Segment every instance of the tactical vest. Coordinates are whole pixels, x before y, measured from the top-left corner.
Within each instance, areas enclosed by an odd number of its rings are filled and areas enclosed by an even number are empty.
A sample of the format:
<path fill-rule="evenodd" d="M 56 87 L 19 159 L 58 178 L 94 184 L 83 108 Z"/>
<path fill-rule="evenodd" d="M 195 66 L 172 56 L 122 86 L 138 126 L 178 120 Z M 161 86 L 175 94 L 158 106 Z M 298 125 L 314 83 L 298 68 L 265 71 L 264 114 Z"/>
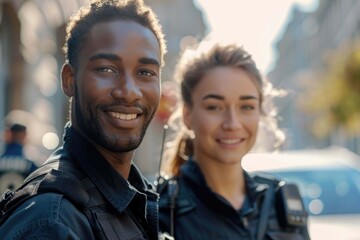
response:
<path fill-rule="evenodd" d="M 252 176 L 253 180 L 259 184 L 263 184 L 266 187 L 259 203 L 259 212 L 260 210 L 258 225 L 254 239 L 259 240 L 265 239 L 268 223 L 270 217 L 271 211 L 275 211 L 278 219 L 284 218 L 278 209 L 283 206 L 273 206 L 273 202 L 275 201 L 276 195 L 279 190 L 284 183 L 269 175 L 260 174 Z M 160 177 L 157 182 L 157 191 L 160 195 L 163 191 L 167 191 L 167 203 L 169 211 L 170 226 L 169 233 L 172 237 L 174 235 L 175 225 L 175 219 L 177 215 L 181 215 L 193 210 L 196 206 L 187 196 L 188 196 L 185 189 L 181 187 L 181 179 L 174 177 L 170 179 L 165 179 Z M 286 230 L 287 234 L 282 234 L 282 231 L 274 232 L 271 239 L 301 240 L 310 240 L 307 230 L 305 222 L 304 225 L 292 227 Z M 275 219 L 276 225 L 272 220 L 271 226 L 279 230 L 283 227 L 277 224 L 277 219 Z"/>

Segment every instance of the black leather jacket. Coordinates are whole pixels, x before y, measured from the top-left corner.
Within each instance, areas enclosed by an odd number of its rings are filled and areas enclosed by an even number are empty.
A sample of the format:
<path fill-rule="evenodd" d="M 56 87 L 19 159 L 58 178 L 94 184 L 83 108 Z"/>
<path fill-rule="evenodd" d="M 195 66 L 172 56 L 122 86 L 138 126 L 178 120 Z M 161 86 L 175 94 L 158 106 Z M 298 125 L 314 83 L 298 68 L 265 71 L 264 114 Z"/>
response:
<path fill-rule="evenodd" d="M 264 184 L 257 183 L 254 178 L 245 173 L 247 189 L 247 196 L 243 206 L 240 211 L 235 210 L 225 199 L 210 190 L 198 166 L 193 160 L 190 160 L 181 167 L 181 175 L 177 178 L 179 189 L 175 202 L 174 219 L 174 235 L 175 239 L 185 240 L 192 239 L 200 240 L 217 239 L 249 239 L 253 240 L 257 239 L 258 226 L 263 198 L 268 186 Z M 268 239 L 297 240 L 310 239 L 306 228 L 291 228 L 281 227 L 279 223 L 276 210 L 273 202 L 266 224 L 265 236 L 260 239 Z M 170 206 L 172 201 L 169 195 L 169 183 L 167 180 L 165 184 L 159 185 L 160 199 L 159 207 L 160 211 L 160 230 L 164 232 L 171 232 Z M 275 185 L 279 182 L 274 180 Z"/>
<path fill-rule="evenodd" d="M 158 239 L 158 195 L 151 189 L 151 185 L 145 180 L 135 166 L 132 165 L 128 181 L 121 177 L 101 155 L 96 149 L 71 127 L 67 127 L 63 147 L 57 150 L 35 174 L 44 170 L 45 176 L 41 175 L 42 179 L 31 190 L 31 197 L 19 206 L 15 210 L 0 227 L 0 239 L 84 239 L 88 240 L 95 239 Z M 53 182 L 65 179 L 64 184 L 53 184 Z M 31 181 L 24 189 L 28 189 L 33 182 Z M 48 171 L 49 165 L 53 170 Z"/>

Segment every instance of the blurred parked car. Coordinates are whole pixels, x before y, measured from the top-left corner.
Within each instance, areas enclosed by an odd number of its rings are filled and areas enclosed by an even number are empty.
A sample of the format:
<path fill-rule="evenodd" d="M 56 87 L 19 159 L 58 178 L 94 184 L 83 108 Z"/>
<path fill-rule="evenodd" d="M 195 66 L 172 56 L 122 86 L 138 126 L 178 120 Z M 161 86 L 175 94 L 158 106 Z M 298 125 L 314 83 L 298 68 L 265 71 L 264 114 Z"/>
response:
<path fill-rule="evenodd" d="M 311 239 L 316 240 L 360 240 L 360 156 L 346 149 L 338 147 L 331 147 L 324 149 L 290 151 L 275 153 L 252 153 L 246 156 L 243 161 L 243 168 L 250 172 L 266 172 L 274 175 L 289 182 L 295 182 L 299 187 L 306 208 L 309 214 L 309 230 Z"/>

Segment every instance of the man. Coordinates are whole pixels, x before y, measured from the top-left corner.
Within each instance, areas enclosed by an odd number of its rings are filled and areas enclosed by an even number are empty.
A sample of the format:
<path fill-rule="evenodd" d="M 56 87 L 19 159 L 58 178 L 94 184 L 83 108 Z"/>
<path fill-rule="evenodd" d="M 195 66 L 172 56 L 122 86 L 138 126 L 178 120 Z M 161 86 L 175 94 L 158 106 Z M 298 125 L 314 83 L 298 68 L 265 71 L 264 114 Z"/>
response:
<path fill-rule="evenodd" d="M 27 132 L 26 126 L 21 124 L 15 123 L 8 130 L 8 140 L 3 155 L 0 156 L 0 195 L 8 189 L 14 190 L 15 188 L 19 187 L 25 178 L 37 168 L 36 164 L 32 161 L 28 159 L 24 156 L 23 149 L 26 140 Z"/>
<path fill-rule="evenodd" d="M 160 26 L 153 12 L 140 0 L 121 1 L 109 0 L 95 2 L 88 7 L 82 8 L 72 19 L 67 28 L 67 37 L 64 49 L 67 61 L 63 66 L 61 74 L 63 93 L 72 98 L 70 115 L 71 121 L 65 128 L 64 141 L 63 146 L 52 155 L 38 173 L 33 181 L 38 182 L 30 188 L 30 192 L 37 190 L 37 195 L 33 196 L 20 205 L 7 219 L 0 228 L 1 239 L 157 239 L 157 203 L 158 197 L 132 163 L 134 152 L 141 142 L 148 126 L 159 104 L 160 92 L 160 71 L 165 51 L 165 43 Z M 55 169 L 47 170 L 47 166 L 55 166 Z M 42 168 L 46 175 L 41 174 Z"/>

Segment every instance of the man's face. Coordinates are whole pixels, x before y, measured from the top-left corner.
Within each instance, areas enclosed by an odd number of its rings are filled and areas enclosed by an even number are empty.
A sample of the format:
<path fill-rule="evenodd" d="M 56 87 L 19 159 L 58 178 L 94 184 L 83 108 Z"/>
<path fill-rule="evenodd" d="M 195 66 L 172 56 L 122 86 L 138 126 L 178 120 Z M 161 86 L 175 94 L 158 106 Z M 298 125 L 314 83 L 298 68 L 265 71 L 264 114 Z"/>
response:
<path fill-rule="evenodd" d="M 97 23 L 88 34 L 78 58 L 78 66 L 74 76 L 75 86 L 73 98 L 72 125 L 92 142 L 111 152 L 128 152 L 138 147 L 152 118 L 159 104 L 160 92 L 160 48 L 157 39 L 150 30 L 132 21 L 115 20 L 111 22 Z"/>

